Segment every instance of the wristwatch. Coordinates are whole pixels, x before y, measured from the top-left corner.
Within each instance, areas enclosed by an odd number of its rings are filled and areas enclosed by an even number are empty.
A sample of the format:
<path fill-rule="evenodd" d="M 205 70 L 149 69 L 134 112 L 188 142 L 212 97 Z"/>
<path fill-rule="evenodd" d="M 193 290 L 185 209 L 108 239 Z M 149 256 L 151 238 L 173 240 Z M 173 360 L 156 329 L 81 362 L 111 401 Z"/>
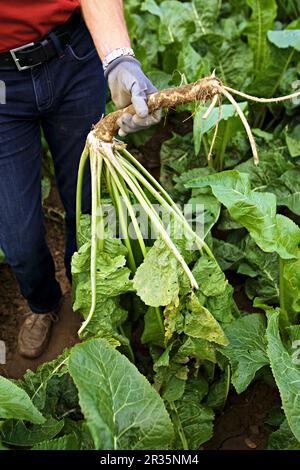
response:
<path fill-rule="evenodd" d="M 105 71 L 110 63 L 114 61 L 116 59 L 123 56 L 128 56 L 135 57 L 134 50 L 128 47 L 124 47 L 122 48 L 117 48 L 105 56 L 102 63 L 103 69 Z"/>

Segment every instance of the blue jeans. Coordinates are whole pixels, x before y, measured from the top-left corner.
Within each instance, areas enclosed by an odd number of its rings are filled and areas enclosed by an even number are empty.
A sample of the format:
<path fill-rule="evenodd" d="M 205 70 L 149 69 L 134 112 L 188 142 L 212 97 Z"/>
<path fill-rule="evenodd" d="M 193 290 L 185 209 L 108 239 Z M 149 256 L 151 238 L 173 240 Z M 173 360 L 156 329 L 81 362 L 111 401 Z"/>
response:
<path fill-rule="evenodd" d="M 57 308 L 61 295 L 61 289 L 55 277 L 54 263 L 45 240 L 45 231 L 41 201 L 41 146 L 40 127 L 42 127 L 53 157 L 57 186 L 66 212 L 65 225 L 66 229 L 65 262 L 67 275 L 70 279 L 70 263 L 72 255 L 76 249 L 75 222 L 75 207 L 77 172 L 79 162 L 88 132 L 104 113 L 107 85 L 103 72 L 101 62 L 94 47 L 91 37 L 82 21 L 80 26 L 72 35 L 71 43 L 55 58 L 46 63 L 25 71 L 19 71 L 13 67 L 0 67 L 0 79 L 6 84 L 6 104 L 0 104 L 0 245 L 18 280 L 22 294 L 26 299 L 32 311 L 36 313 L 45 313 Z M 83 212 L 90 212 L 90 187 L 89 172 L 86 171 L 83 189 Z"/>

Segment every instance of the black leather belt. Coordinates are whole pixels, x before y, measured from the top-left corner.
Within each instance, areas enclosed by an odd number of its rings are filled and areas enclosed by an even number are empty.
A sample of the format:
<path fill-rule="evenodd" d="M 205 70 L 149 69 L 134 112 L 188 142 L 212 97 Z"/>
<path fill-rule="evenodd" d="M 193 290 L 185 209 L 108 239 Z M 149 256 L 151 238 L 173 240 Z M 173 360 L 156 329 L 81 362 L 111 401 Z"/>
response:
<path fill-rule="evenodd" d="M 56 26 L 53 30 L 42 38 L 38 40 L 22 46 L 13 49 L 9 51 L 0 53 L 0 66 L 16 66 L 18 70 L 22 71 L 36 66 L 48 61 L 52 58 L 59 55 L 58 48 L 57 46 L 62 49 L 68 44 L 70 43 L 71 33 L 79 26 L 81 19 L 80 11 L 76 9 L 75 11 L 67 21 L 61 25 Z"/>

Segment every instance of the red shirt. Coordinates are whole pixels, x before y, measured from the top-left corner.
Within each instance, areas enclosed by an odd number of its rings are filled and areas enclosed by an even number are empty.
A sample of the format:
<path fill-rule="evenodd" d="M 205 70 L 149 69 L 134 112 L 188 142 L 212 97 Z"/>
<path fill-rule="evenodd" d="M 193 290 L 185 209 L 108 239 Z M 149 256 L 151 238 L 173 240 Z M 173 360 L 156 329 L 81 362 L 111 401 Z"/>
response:
<path fill-rule="evenodd" d="M 79 4 L 77 0 L 0 0 L 0 52 L 8 50 L 26 44 L 43 36 L 55 26 L 66 21 L 70 17 L 74 10 Z"/>

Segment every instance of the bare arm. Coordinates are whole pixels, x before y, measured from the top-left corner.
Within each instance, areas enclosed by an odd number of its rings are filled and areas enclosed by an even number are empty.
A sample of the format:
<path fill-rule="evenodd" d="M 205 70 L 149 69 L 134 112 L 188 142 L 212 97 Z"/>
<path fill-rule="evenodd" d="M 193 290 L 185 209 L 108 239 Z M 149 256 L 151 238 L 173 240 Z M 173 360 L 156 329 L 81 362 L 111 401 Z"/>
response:
<path fill-rule="evenodd" d="M 119 135 L 123 136 L 129 133 L 146 128 L 159 122 L 161 117 L 161 110 L 156 111 L 150 115 L 147 103 L 147 96 L 157 90 L 142 71 L 140 64 L 136 59 L 128 56 L 124 56 L 109 64 L 105 71 L 106 76 L 111 93 L 112 99 L 118 109 L 123 108 L 132 103 L 134 107 L 136 114 L 132 115 L 128 113 L 124 113 L 118 122 L 120 128 Z M 102 61 L 109 53 L 118 48 L 130 47 L 130 40 L 123 12 L 123 0 L 79 0 L 82 10 L 85 22 L 89 30 L 98 53 Z"/>
<path fill-rule="evenodd" d="M 79 0 L 80 2 L 84 18 L 88 28 L 93 38 L 94 43 L 100 57 L 102 59 L 114 49 L 124 47 L 130 47 L 130 41 L 123 13 L 123 0 Z"/>

